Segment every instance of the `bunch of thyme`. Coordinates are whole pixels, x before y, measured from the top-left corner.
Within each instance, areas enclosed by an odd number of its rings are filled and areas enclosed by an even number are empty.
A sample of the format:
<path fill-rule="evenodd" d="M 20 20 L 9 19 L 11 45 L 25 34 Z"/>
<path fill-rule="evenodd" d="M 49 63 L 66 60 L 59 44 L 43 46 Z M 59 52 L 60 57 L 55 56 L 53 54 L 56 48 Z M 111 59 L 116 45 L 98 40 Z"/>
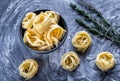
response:
<path fill-rule="evenodd" d="M 97 13 L 97 15 L 100 19 L 101 20 L 100 23 L 96 20 L 97 19 L 93 17 L 89 14 L 83 10 L 77 7 L 75 4 L 71 3 L 70 4 L 71 8 L 77 12 L 79 12 L 77 13 L 85 18 L 86 19 L 82 19 L 76 18 L 75 20 L 78 24 L 86 28 L 91 32 L 94 34 L 98 35 L 98 36 L 107 38 L 108 39 L 117 45 L 120 46 L 120 34 L 116 31 L 114 27 L 112 27 L 112 26 L 102 15 L 100 11 L 99 11 L 91 5 L 87 4 L 88 3 L 83 3 L 84 6 L 89 10 L 95 13 L 96 15 Z M 94 26 L 87 25 L 85 22 L 86 21 L 90 22 L 94 24 Z"/>

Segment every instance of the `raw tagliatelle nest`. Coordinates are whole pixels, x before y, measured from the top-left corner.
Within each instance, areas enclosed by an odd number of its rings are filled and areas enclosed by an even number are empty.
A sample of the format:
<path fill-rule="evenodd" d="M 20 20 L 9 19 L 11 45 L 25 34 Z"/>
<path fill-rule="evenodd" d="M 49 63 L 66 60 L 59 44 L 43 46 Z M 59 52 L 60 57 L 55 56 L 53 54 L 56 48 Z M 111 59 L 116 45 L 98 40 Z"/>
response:
<path fill-rule="evenodd" d="M 96 64 L 100 70 L 105 71 L 106 71 L 114 67 L 115 63 L 115 60 L 113 55 L 109 52 L 103 52 L 99 54 L 96 59 Z"/>
<path fill-rule="evenodd" d="M 76 67 L 77 69 L 77 67 L 80 63 L 80 59 L 76 53 L 74 52 L 68 52 L 64 54 L 61 59 L 60 64 L 62 67 L 63 68 L 69 71 L 73 71 Z"/>
<path fill-rule="evenodd" d="M 80 32 L 75 33 L 75 35 L 72 40 L 72 43 L 73 45 L 77 50 L 82 52 L 83 54 L 85 52 L 87 48 L 91 45 L 92 41 L 91 37 L 87 32 L 83 31 L 78 31 Z"/>
<path fill-rule="evenodd" d="M 65 31 L 59 24 L 58 26 L 59 18 L 60 18 L 58 13 L 57 13 L 53 11 L 46 11 L 44 12 L 39 13 L 41 14 L 36 15 L 36 14 L 31 12 L 27 13 L 24 19 L 23 18 L 22 27 L 27 30 L 25 31 L 24 35 L 23 40 L 25 44 L 26 44 L 33 49 L 41 51 L 51 50 L 50 49 L 54 48 L 54 46 L 57 46 L 62 38 L 65 32 Z"/>
<path fill-rule="evenodd" d="M 34 77 L 38 70 L 38 66 L 37 62 L 33 59 L 28 59 L 24 61 L 20 64 L 19 69 L 20 75 L 26 79 L 26 80 L 30 79 Z"/>

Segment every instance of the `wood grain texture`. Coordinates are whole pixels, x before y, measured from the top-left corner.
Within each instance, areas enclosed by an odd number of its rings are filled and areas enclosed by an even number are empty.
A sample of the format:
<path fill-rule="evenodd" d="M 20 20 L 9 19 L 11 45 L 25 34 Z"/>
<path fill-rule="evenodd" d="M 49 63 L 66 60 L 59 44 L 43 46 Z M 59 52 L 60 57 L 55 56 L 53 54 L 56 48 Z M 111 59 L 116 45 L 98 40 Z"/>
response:
<path fill-rule="evenodd" d="M 29 81 L 119 81 L 120 79 L 120 48 L 114 45 L 110 46 L 111 42 L 105 39 L 102 39 L 90 33 L 92 37 L 93 41 L 92 46 L 83 54 L 79 53 L 81 52 L 77 52 L 81 59 L 81 61 L 80 65 L 76 70 L 72 72 L 68 72 L 68 71 L 62 69 L 60 65 L 60 60 L 62 56 L 65 52 L 72 51 L 74 51 L 73 47 L 71 43 L 71 40 L 75 32 L 82 30 L 87 30 L 77 24 L 74 19 L 78 17 L 79 17 L 77 13 L 72 10 L 69 6 L 69 3 L 72 2 L 79 3 L 79 0 L 29 0 L 1 0 L 0 3 L 0 81 L 24 81 L 24 79 L 19 76 L 18 67 L 25 59 L 31 58 L 36 59 L 39 65 L 39 71 L 37 75 L 32 79 Z M 68 35 L 66 40 L 64 44 L 58 49 L 48 54 L 37 54 L 27 49 L 23 46 L 19 40 L 19 36 L 18 34 L 20 25 L 23 18 L 27 12 L 32 11 L 40 10 L 41 9 L 50 9 L 59 12 L 59 13 L 65 20 L 67 24 L 68 28 Z M 105 18 L 106 18 L 114 25 L 120 25 L 120 13 L 119 15 L 120 9 L 120 0 L 84 0 L 89 3 L 90 3 L 94 6 L 99 10 L 101 11 Z M 98 53 L 103 52 L 103 51 L 107 51 L 112 52 L 116 59 L 116 64 L 115 68 L 114 68 L 109 71 L 105 73 L 100 71 L 96 66 L 95 63 L 95 59 Z M 120 28 L 117 28 L 119 32 Z"/>

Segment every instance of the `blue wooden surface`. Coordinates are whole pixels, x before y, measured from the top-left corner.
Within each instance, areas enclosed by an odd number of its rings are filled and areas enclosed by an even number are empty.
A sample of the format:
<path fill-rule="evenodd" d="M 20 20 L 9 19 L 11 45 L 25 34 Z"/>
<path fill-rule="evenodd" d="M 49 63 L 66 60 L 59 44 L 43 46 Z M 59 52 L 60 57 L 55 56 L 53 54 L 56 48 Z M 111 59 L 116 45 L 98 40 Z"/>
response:
<path fill-rule="evenodd" d="M 29 0 L 0 0 L 0 81 L 24 81 L 24 79 L 19 76 L 18 66 L 20 65 L 22 61 L 29 58 L 33 58 L 37 60 L 39 65 L 39 71 L 37 75 L 32 79 L 29 81 L 120 81 L 120 48 L 114 45 L 110 46 L 111 42 L 105 39 L 102 39 L 90 33 L 92 37 L 93 41 L 92 45 L 87 51 L 85 54 L 81 54 L 78 52 L 79 55 L 81 59 L 81 61 L 80 65 L 75 71 L 71 72 L 66 71 L 62 69 L 59 63 L 60 63 L 61 56 L 66 52 L 70 51 L 74 51 L 73 47 L 71 43 L 71 40 L 75 32 L 82 30 L 87 30 L 82 27 L 81 27 L 73 20 L 78 17 L 79 17 L 76 12 L 75 12 L 69 7 L 69 3 L 72 2 L 78 3 L 80 1 L 78 0 Z M 66 22 L 68 27 L 68 36 L 65 42 L 60 48 L 55 51 L 48 54 L 44 54 L 44 55 L 40 54 L 36 54 L 27 49 L 19 42 L 19 38 L 18 34 L 20 25 L 23 17 L 24 17 L 25 13 L 31 11 L 39 10 L 42 9 L 50 9 L 58 12 L 62 15 Z M 106 18 L 114 25 L 120 25 L 120 0 L 84 0 L 89 3 L 90 3 L 97 8 L 97 9 L 101 11 L 105 18 Z M 116 66 L 112 69 L 106 73 L 102 72 L 96 67 L 95 63 L 95 59 L 98 53 L 103 52 L 103 51 L 107 51 L 112 52 L 116 59 Z M 120 27 L 116 29 L 119 31 Z"/>

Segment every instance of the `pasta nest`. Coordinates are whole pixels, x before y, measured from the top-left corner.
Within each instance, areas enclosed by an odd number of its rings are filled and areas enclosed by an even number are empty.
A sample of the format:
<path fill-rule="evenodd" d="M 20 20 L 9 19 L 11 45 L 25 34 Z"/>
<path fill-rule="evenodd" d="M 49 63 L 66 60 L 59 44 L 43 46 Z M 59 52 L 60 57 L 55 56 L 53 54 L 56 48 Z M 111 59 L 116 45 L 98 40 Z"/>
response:
<path fill-rule="evenodd" d="M 35 30 L 39 33 L 42 33 L 48 30 L 46 29 L 50 29 L 48 28 L 53 24 L 54 24 L 58 23 L 59 19 L 59 17 L 58 13 L 57 13 L 53 11 L 45 11 L 47 12 L 42 12 L 38 15 L 37 16 L 33 22 L 33 26 Z"/>
<path fill-rule="evenodd" d="M 113 55 L 109 52 L 103 52 L 99 54 L 96 59 L 96 64 L 100 70 L 101 68 L 102 71 L 106 71 L 112 68 L 112 66 L 113 68 L 115 64 L 115 60 Z"/>
<path fill-rule="evenodd" d="M 75 35 L 72 40 L 72 43 L 75 48 L 77 48 L 77 50 L 82 52 L 83 54 L 86 50 L 89 46 L 90 46 L 92 41 L 91 37 L 87 32 L 83 31 L 78 31 L 80 32 L 75 33 Z"/>
<path fill-rule="evenodd" d="M 35 17 L 32 23 L 32 27 L 30 29 L 30 27 L 28 28 L 26 27 L 27 30 L 25 31 L 23 39 L 24 43 L 31 47 L 33 49 L 43 51 L 49 50 L 53 48 L 53 47 L 58 45 L 63 36 L 66 31 L 60 26 L 58 25 L 59 19 L 60 18 L 58 13 L 57 13 L 53 11 L 44 11 L 46 12 L 42 12 Z M 28 15 L 32 13 L 32 12 L 28 13 L 26 15 Z M 24 24 L 24 20 L 23 18 L 23 22 Z M 27 19 L 25 18 L 29 16 L 27 16 L 24 18 Z M 33 14 L 35 14 L 34 12 Z"/>
<path fill-rule="evenodd" d="M 24 61 L 20 64 L 19 69 L 20 75 L 26 79 L 26 80 L 30 79 L 34 77 L 38 70 L 38 65 L 36 61 L 32 59 L 28 59 Z"/>
<path fill-rule="evenodd" d="M 29 12 L 29 14 L 28 12 L 23 20 L 22 25 L 23 30 L 24 29 L 27 29 L 32 27 L 34 19 L 35 19 L 36 15 L 35 13 Z"/>
<path fill-rule="evenodd" d="M 80 59 L 76 53 L 74 52 L 68 52 L 64 54 L 61 59 L 60 65 L 65 69 L 69 71 L 73 71 L 76 67 L 77 69 L 77 67 L 80 63 Z"/>

